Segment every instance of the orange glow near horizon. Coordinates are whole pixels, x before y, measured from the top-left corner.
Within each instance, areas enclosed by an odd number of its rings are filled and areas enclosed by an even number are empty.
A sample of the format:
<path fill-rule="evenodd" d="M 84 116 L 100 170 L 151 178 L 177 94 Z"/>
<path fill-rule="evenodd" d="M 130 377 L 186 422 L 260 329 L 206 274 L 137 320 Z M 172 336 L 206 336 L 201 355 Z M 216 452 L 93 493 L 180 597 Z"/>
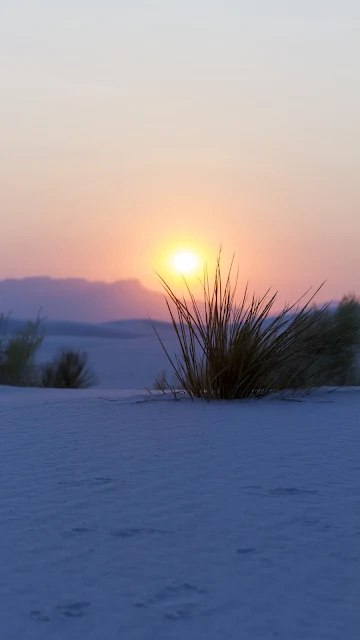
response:
<path fill-rule="evenodd" d="M 163 293 L 161 278 L 180 295 L 188 288 L 201 298 L 205 265 L 211 281 L 219 249 L 223 245 L 222 270 L 225 275 L 234 253 L 234 279 L 239 266 L 239 298 L 246 284 L 259 295 L 270 287 L 279 291 L 279 302 L 297 300 L 309 287 L 328 282 L 321 295 L 325 299 L 339 299 L 348 291 L 359 293 L 360 184 L 359 177 L 359 122 L 360 88 L 352 61 L 360 59 L 360 40 L 354 26 L 360 19 L 360 3 L 350 0 L 323 12 L 319 2 L 300 2 L 295 18 L 286 1 L 232 2 L 230 11 L 224 11 L 221 2 L 88 2 L 84 13 L 83 2 L 39 2 L 2 2 L 0 50 L 8 61 L 0 85 L 1 134 L 0 245 L 0 279 L 45 276 L 111 283 L 123 280 L 138 280 L 145 288 Z M 195 269 L 174 266 L 174 256 L 187 251 L 199 257 Z M 30 33 L 34 44 L 25 47 Z"/>

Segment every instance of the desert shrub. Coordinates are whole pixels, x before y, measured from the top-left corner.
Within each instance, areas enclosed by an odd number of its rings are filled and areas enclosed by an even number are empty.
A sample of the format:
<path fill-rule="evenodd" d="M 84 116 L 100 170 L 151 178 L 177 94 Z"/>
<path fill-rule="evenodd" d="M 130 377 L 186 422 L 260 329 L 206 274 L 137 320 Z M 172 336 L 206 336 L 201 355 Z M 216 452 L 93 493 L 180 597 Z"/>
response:
<path fill-rule="evenodd" d="M 328 383 L 334 365 L 338 366 L 336 379 L 347 378 L 349 364 L 345 354 L 349 340 L 350 314 L 349 300 L 345 300 L 332 317 L 327 305 L 317 309 L 313 307 L 313 300 L 319 289 L 305 303 L 303 298 L 294 305 L 286 305 L 280 313 L 272 315 L 276 294 L 259 297 L 254 294 L 249 302 L 247 286 L 240 304 L 235 303 L 237 283 L 231 284 L 232 264 L 225 279 L 222 275 L 219 255 L 212 286 L 206 269 L 204 274 L 203 285 L 204 300 L 201 308 L 185 282 L 190 301 L 177 296 L 162 278 L 162 283 L 167 294 L 167 306 L 180 350 L 173 356 L 167 350 L 156 329 L 156 333 L 174 371 L 180 387 L 192 397 L 201 397 L 209 399 L 240 399 L 263 396 L 274 391 L 305 389 L 314 385 Z"/>
<path fill-rule="evenodd" d="M 0 385 L 23 386 L 35 386 L 37 383 L 37 369 L 35 363 L 35 356 L 43 340 L 43 334 L 41 331 L 41 319 L 39 315 L 35 322 L 28 322 L 25 328 L 21 329 L 9 336 L 6 331 L 6 324 L 7 318 L 2 314 L 0 317 Z"/>
<path fill-rule="evenodd" d="M 326 385 L 331 386 L 356 385 L 360 384 L 359 353 L 360 307 L 353 296 L 345 296 L 335 311 L 328 309 L 321 311 L 314 309 L 310 317 L 311 325 L 300 330 L 302 335 L 298 335 L 298 340 L 303 342 L 303 348 L 298 357 L 298 363 L 294 360 L 293 365 L 297 364 L 299 372 L 293 380 L 293 388 L 300 388 L 305 386 L 307 381 L 313 386 L 317 387 Z"/>
<path fill-rule="evenodd" d="M 314 386 L 331 385 L 329 386 L 356 385 L 360 384 L 359 353 L 360 331 L 360 304 L 354 295 L 343 297 L 337 308 L 333 311 L 328 310 L 322 314 L 322 318 L 316 326 L 316 331 L 321 331 L 322 339 L 310 359 L 309 369 L 311 373 L 311 381 Z M 304 333 L 305 340 L 310 336 L 313 328 Z M 300 376 L 297 381 L 297 385 L 301 387 L 302 381 Z M 315 309 L 314 314 L 318 313 Z"/>
<path fill-rule="evenodd" d="M 359 356 L 360 332 L 360 301 L 353 295 L 348 295 L 343 297 L 340 303 L 336 309 L 332 314 L 328 314 L 328 321 L 330 325 L 328 346 L 328 350 L 324 352 L 323 374 L 321 382 L 324 384 L 337 385 L 360 385 L 360 379 Z"/>
<path fill-rule="evenodd" d="M 91 387 L 96 381 L 92 370 L 88 362 L 88 355 L 85 351 L 64 350 L 60 350 L 52 360 L 41 367 L 39 379 L 39 386 L 55 388 L 82 389 Z"/>

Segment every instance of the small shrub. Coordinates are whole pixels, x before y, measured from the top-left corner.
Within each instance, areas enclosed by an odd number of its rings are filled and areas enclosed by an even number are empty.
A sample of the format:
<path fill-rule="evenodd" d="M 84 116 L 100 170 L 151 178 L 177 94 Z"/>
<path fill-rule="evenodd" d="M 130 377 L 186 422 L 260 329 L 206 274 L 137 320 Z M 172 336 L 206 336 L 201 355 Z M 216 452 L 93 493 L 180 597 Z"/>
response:
<path fill-rule="evenodd" d="M 85 389 L 90 387 L 95 384 L 96 380 L 88 361 L 88 355 L 85 351 L 64 350 L 60 350 L 53 360 L 43 365 L 41 368 L 39 385 L 43 387 L 77 389 Z"/>
<path fill-rule="evenodd" d="M 253 295 L 249 303 L 247 287 L 240 305 L 235 304 L 236 285 L 231 284 L 232 264 L 225 280 L 222 275 L 219 255 L 216 268 L 212 287 L 206 269 L 203 281 L 204 304 L 201 309 L 185 281 L 190 301 L 177 297 L 165 280 L 161 280 L 168 297 L 166 302 L 180 351 L 171 357 L 155 328 L 156 333 L 174 371 L 179 384 L 191 397 L 203 397 L 209 399 L 241 399 L 253 397 L 261 397 L 274 391 L 295 390 L 303 389 L 320 384 L 333 384 L 330 380 L 347 379 L 355 332 L 348 332 L 354 315 L 352 300 L 345 299 L 333 316 L 326 305 L 317 310 L 313 305 L 313 300 L 318 290 L 305 304 L 286 305 L 277 316 L 271 315 L 277 294 L 258 297 Z"/>
<path fill-rule="evenodd" d="M 332 313 L 331 320 L 332 330 L 327 363 L 325 368 L 327 375 L 327 379 L 324 384 L 339 385 L 360 385 L 360 363 L 359 359 L 360 329 L 360 300 L 353 295 L 344 296 L 336 310 Z"/>
<path fill-rule="evenodd" d="M 293 381 L 294 388 L 301 388 L 309 384 L 314 387 L 331 386 L 358 385 L 360 380 L 358 349 L 359 340 L 358 335 L 360 321 L 348 306 L 348 302 L 344 299 L 335 311 L 327 310 L 321 313 L 315 309 L 312 313 L 312 318 L 317 321 L 304 330 L 298 337 L 299 343 L 303 340 L 303 348 L 298 357 L 298 361 L 294 360 L 293 364 L 297 366 L 299 372 L 295 377 Z"/>
<path fill-rule="evenodd" d="M 9 336 L 6 333 L 6 319 L 3 313 L 0 317 L 0 384 L 14 386 L 36 386 L 37 382 L 37 369 L 35 363 L 35 356 L 43 340 L 43 335 L 40 331 L 40 326 L 42 321 L 39 315 L 35 322 L 28 322 L 25 328 L 20 330 Z"/>

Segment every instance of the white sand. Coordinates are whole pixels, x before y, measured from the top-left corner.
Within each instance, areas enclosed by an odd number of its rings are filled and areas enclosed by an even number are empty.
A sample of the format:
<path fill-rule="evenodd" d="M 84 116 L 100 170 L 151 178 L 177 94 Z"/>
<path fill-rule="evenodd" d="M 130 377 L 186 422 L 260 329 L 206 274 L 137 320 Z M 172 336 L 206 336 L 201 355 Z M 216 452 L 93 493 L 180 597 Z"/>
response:
<path fill-rule="evenodd" d="M 73 392 L 0 388 L 1 523 L 0 635 L 3 640 L 269 640 L 354 640 L 360 637 L 360 472 L 359 451 L 360 429 L 360 391 L 320 392 L 302 402 L 265 401 L 227 404 L 154 399 L 104 390 Z"/>
<path fill-rule="evenodd" d="M 40 360 L 45 361 L 51 358 L 56 352 L 59 347 L 81 349 L 88 351 L 91 364 L 98 379 L 97 388 L 138 389 L 145 389 L 152 385 L 155 379 L 165 368 L 171 380 L 172 374 L 172 369 L 154 333 L 151 331 L 146 335 L 129 339 L 119 339 L 97 338 L 74 336 L 50 336 L 45 339 L 40 352 Z M 169 331 L 163 331 L 162 335 L 170 352 L 174 352 L 177 345 L 174 339 L 169 339 Z"/>

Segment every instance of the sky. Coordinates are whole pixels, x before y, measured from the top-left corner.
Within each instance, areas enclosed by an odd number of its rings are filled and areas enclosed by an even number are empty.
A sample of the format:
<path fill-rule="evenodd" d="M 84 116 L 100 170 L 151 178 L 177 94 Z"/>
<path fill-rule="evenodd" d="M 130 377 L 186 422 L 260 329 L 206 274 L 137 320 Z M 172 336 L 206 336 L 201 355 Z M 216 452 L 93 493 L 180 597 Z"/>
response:
<path fill-rule="evenodd" d="M 169 277 L 166 258 L 178 248 L 193 248 L 211 262 L 221 243 L 227 257 L 235 253 L 241 276 L 259 290 L 273 285 L 289 297 L 326 280 L 326 297 L 336 298 L 348 291 L 360 292 L 360 38 L 360 3 L 356 0 L 178 0 L 60 0 L 14 0 L 0 3 L 0 278 L 45 275 L 109 281 L 136 277 L 149 287 L 160 288 L 155 270 Z"/>

